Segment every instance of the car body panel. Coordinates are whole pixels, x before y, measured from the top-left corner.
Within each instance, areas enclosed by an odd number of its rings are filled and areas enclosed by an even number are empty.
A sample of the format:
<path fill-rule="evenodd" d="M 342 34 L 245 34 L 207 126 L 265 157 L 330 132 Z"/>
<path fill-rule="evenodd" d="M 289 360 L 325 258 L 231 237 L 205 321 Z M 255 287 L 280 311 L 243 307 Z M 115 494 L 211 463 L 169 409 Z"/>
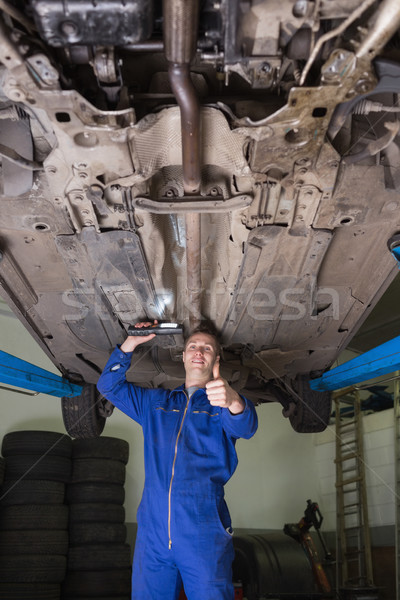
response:
<path fill-rule="evenodd" d="M 0 240 L 0 292 L 64 376 L 75 382 L 95 383 L 113 347 L 124 340 L 129 325 L 144 318 L 183 322 L 188 333 L 191 302 L 187 281 L 185 215 L 199 213 L 201 226 L 199 321 L 212 321 L 224 348 L 224 376 L 258 402 L 272 399 L 267 385 L 270 380 L 291 380 L 302 374 L 319 375 L 332 365 L 394 278 L 398 270 L 386 242 L 400 230 L 400 204 L 397 172 L 399 119 L 396 112 L 359 104 L 360 100 L 395 106 L 400 83 L 400 61 L 394 24 L 385 28 L 384 11 L 390 10 L 395 24 L 400 18 L 393 1 L 375 2 L 344 29 L 339 27 L 356 12 L 359 3 L 321 2 L 319 9 L 310 2 L 305 14 L 300 2 L 249 2 L 241 16 L 238 3 L 224 0 L 219 8 L 208 4 L 200 10 L 199 48 L 191 66 L 191 80 L 200 102 L 201 182 L 198 195 L 185 195 L 181 133 L 181 112 L 173 96 L 160 38 L 139 50 L 154 13 L 144 15 L 133 40 L 129 36 L 112 45 L 106 30 L 99 30 L 97 44 L 89 22 L 79 41 L 68 38 L 73 28 L 64 27 L 67 38 L 52 36 L 63 13 L 61 3 L 28 3 L 31 27 L 5 14 L 0 26 L 2 178 Z M 173 387 L 182 377 L 182 338 L 167 336 L 138 353 L 138 362 L 129 372 L 130 379 L 144 385 Z M 311 61 L 312 50 L 326 33 L 338 30 Z M 76 27 L 90 9 L 76 5 Z M 122 12 L 118 4 L 114 23 L 121 34 Z M 161 8 L 154 2 L 155 24 L 160 22 Z M 235 42 L 230 36 L 236 22 Z M 34 19 L 42 37 L 35 32 Z"/>

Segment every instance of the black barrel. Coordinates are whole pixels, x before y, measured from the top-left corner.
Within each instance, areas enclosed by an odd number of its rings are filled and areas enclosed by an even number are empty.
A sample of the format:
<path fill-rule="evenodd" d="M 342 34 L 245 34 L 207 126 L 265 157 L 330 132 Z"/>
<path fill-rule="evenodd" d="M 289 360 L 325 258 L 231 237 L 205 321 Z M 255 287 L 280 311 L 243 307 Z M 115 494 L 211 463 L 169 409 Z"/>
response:
<path fill-rule="evenodd" d="M 243 586 L 243 596 L 250 600 L 256 600 L 260 598 L 303 597 L 319 597 L 309 560 L 300 544 L 282 532 L 274 532 L 270 533 L 257 533 L 234 536 L 235 559 L 233 565 L 233 575 L 234 581 L 241 581 Z"/>

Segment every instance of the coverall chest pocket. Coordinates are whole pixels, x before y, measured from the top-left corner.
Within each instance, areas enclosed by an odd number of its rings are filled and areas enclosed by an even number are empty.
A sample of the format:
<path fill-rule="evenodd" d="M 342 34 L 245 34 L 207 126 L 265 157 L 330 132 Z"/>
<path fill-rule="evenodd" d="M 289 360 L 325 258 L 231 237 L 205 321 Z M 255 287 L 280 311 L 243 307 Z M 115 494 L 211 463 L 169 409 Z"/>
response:
<path fill-rule="evenodd" d="M 167 405 L 159 404 L 154 407 L 153 412 L 153 430 L 151 438 L 151 443 L 159 448 L 171 448 L 175 443 L 178 433 L 183 413 L 182 409 Z"/>
<path fill-rule="evenodd" d="M 185 429 L 184 442 L 188 450 L 197 455 L 207 457 L 209 459 L 213 456 L 220 456 L 222 443 L 221 432 L 221 424 L 219 412 L 207 407 L 206 409 L 202 408 L 194 408 L 190 414 L 188 420 L 187 428 Z"/>

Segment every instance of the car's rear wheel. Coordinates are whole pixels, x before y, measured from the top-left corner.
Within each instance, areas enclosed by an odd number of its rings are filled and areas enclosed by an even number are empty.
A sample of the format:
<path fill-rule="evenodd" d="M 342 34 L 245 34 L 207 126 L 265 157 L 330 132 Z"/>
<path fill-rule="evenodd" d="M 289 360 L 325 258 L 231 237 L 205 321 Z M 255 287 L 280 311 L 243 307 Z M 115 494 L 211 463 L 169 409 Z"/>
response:
<path fill-rule="evenodd" d="M 281 404 L 283 408 L 283 415 L 288 418 L 294 430 L 300 433 L 314 433 L 324 431 L 329 423 L 331 412 L 331 392 L 321 392 L 311 389 L 309 384 L 310 380 L 309 375 L 299 375 L 293 380 L 280 380 L 270 381 L 265 388 L 270 397 Z"/>
<path fill-rule="evenodd" d="M 102 403 L 100 394 L 97 391 L 95 385 L 91 384 L 85 384 L 80 395 L 72 397 L 62 397 L 61 400 L 64 425 L 69 435 L 74 438 L 91 438 L 99 436 L 102 432 L 104 428 L 106 419 L 102 412 Z"/>
<path fill-rule="evenodd" d="M 294 402 L 295 406 L 289 417 L 290 422 L 294 430 L 301 433 L 314 433 L 324 431 L 329 423 L 331 412 L 331 392 L 322 392 L 311 389 L 309 383 L 310 380 L 308 376 L 302 375 L 296 378 L 292 383 L 292 390 L 290 391 L 291 399 Z"/>

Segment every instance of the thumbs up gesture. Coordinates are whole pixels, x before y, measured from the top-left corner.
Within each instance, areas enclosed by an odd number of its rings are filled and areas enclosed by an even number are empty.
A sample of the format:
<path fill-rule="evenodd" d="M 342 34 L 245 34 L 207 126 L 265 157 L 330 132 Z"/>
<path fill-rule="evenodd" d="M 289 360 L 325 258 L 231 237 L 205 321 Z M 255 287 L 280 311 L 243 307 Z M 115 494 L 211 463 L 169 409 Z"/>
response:
<path fill-rule="evenodd" d="M 242 413 L 245 407 L 245 404 L 242 398 L 237 393 L 220 374 L 220 370 L 219 357 L 214 364 L 212 373 L 214 378 L 206 384 L 206 393 L 209 401 L 212 406 L 218 406 L 222 408 L 228 408 L 232 414 L 238 414 Z"/>

